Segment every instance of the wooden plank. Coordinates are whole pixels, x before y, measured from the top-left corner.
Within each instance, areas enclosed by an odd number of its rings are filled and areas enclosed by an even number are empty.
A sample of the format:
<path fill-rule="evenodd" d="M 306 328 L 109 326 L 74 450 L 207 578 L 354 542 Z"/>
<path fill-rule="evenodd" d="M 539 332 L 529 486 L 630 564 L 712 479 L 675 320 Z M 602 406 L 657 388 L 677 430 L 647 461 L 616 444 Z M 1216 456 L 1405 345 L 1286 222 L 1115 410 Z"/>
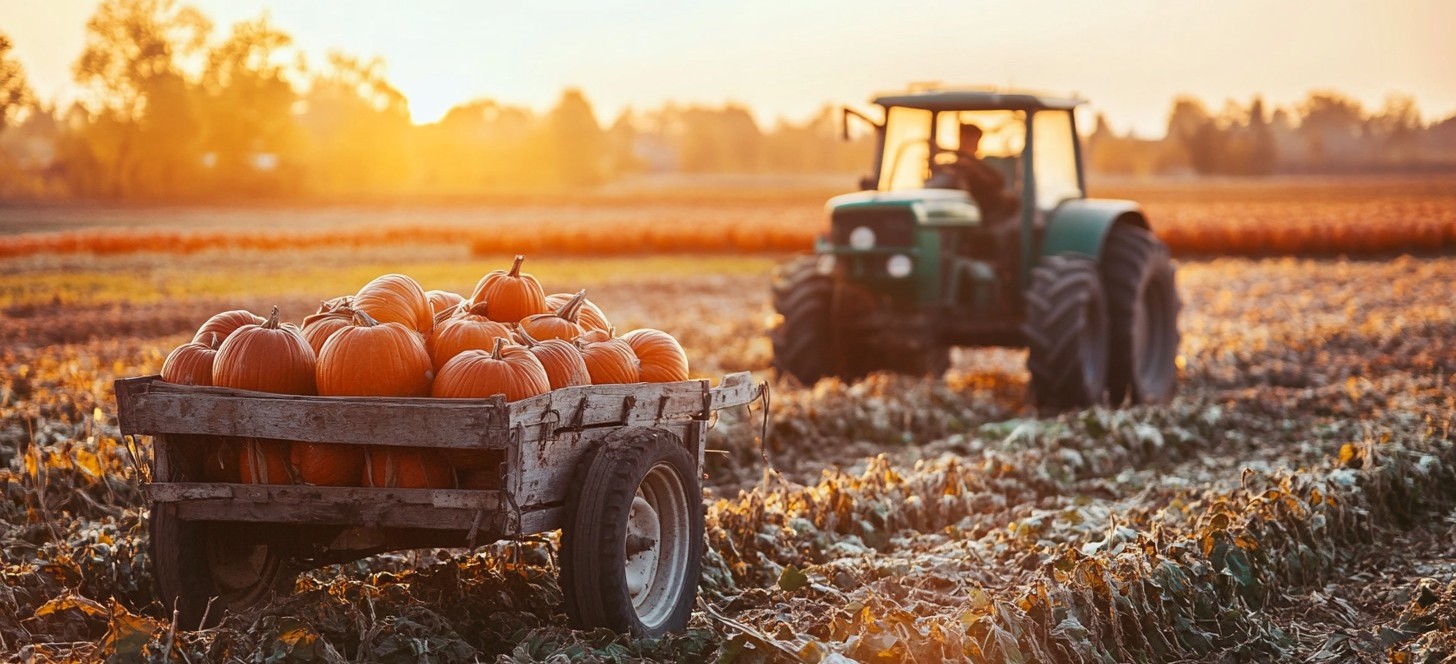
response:
<path fill-rule="evenodd" d="M 465 400 L 337 397 L 308 397 L 264 394 L 234 390 L 169 385 L 155 381 L 145 392 L 129 391 L 125 397 L 118 397 L 120 419 L 128 434 L 192 434 L 268 438 L 313 442 L 440 447 L 466 449 L 499 449 L 509 445 L 508 412 L 503 399 Z"/>
<path fill-rule="evenodd" d="M 149 496 L 155 501 L 176 504 L 180 518 L 192 520 L 235 521 L 293 524 L 325 524 L 382 527 L 469 530 L 481 516 L 481 531 L 496 532 L 504 516 L 500 492 L 426 489 L 392 489 L 271 485 L 242 485 L 207 483 L 161 483 L 148 486 Z"/>
<path fill-rule="evenodd" d="M 519 463 L 514 467 L 517 481 L 513 494 L 518 505 L 525 510 L 549 504 L 564 503 L 569 486 L 577 466 L 585 452 L 617 431 L 616 427 L 600 427 L 585 430 L 561 432 L 556 438 L 524 442 L 520 448 Z M 688 441 L 691 435 L 690 430 L 702 422 L 695 420 L 661 423 L 657 428 L 668 430 L 678 437 L 679 441 Z M 698 449 L 688 449 L 696 457 L 701 457 Z"/>
<path fill-rule="evenodd" d="M 507 533 L 507 535 L 526 535 L 547 532 L 560 529 L 563 525 L 565 511 L 564 506 L 556 505 L 524 512 L 522 515 L 519 532 L 515 533 Z"/>
<path fill-rule="evenodd" d="M 724 377 L 717 388 L 710 389 L 711 398 L 710 409 L 713 410 L 744 405 L 760 398 L 764 386 L 755 382 L 749 372 L 737 372 Z"/>
<path fill-rule="evenodd" d="M 557 429 L 579 429 L 603 426 L 652 425 L 661 422 L 706 418 L 704 395 L 709 387 L 706 379 L 668 383 L 640 383 L 617 385 L 597 385 L 562 388 L 547 394 L 510 404 L 512 425 L 554 422 Z"/>

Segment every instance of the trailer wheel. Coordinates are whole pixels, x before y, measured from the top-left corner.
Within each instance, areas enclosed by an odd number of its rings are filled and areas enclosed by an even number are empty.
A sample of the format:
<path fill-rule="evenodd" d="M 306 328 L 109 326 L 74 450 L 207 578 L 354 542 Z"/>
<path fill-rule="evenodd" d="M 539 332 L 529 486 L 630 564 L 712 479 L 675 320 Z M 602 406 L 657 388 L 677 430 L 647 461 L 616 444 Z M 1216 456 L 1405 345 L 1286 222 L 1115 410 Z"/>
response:
<path fill-rule="evenodd" d="M 568 494 L 561 546 L 560 581 L 566 600 L 566 610 L 574 627 L 585 629 L 603 627 L 640 637 L 656 637 L 686 626 L 696 597 L 704 545 L 703 507 L 696 460 L 672 433 L 658 429 L 628 428 L 615 432 L 580 459 Z"/>
<path fill-rule="evenodd" d="M 289 594 L 299 571 L 280 554 L 277 546 L 263 539 L 248 524 L 186 521 L 178 516 L 175 503 L 153 502 L 150 507 L 148 553 L 155 586 L 165 612 L 176 608 L 180 624 L 189 629 L 216 625 L 227 610 L 237 611 L 261 604 L 276 594 Z M 189 481 L 187 477 L 174 469 L 159 480 L 170 482 Z M 208 624 L 201 625 L 205 616 Z"/>

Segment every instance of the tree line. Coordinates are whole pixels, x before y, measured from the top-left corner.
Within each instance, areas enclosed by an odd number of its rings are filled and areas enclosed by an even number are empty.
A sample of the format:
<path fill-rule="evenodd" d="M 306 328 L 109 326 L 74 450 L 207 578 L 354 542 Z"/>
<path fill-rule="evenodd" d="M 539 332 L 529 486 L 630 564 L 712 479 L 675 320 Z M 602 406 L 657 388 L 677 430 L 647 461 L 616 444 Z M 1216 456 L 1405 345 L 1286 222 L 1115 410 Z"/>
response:
<path fill-rule="evenodd" d="M 1413 97 L 1391 94 L 1378 109 L 1366 109 L 1359 101 L 1334 91 L 1314 91 L 1293 107 L 1269 109 L 1258 96 L 1245 105 L 1229 100 L 1221 110 L 1213 112 L 1200 100 L 1189 96 L 1175 99 L 1164 139 L 1146 140 L 1114 132 L 1101 115 L 1087 141 L 1090 168 L 1100 172 L 1126 174 L 1193 173 L 1204 175 L 1254 176 L 1281 173 L 1365 173 L 1456 169 L 1456 116 L 1425 125 Z"/>
<path fill-rule="evenodd" d="M 625 113 L 603 123 L 581 91 L 569 89 L 545 112 L 487 98 L 461 103 L 434 124 L 413 125 L 405 96 L 389 81 L 384 62 L 336 51 L 313 63 L 294 48 L 293 39 L 263 15 L 218 31 L 205 14 L 171 0 L 104 0 L 87 23 L 85 47 L 71 68 L 83 95 L 64 109 L 36 99 L 5 35 L 0 33 L 0 200 L 137 200 L 144 201 L 294 199 L 345 200 L 386 197 L 461 197 L 593 187 L 627 175 L 646 173 L 861 173 L 867 166 L 874 142 L 869 136 L 840 141 L 837 111 L 827 106 L 809 120 L 761 126 L 747 107 L 733 103 L 715 107 L 674 105 Z M 1088 164 L 1093 171 L 1140 174 L 1185 172 L 1244 175 L 1325 170 L 1373 170 L 1450 165 L 1456 152 L 1456 118 L 1424 126 L 1412 99 L 1396 96 L 1374 112 L 1337 93 L 1320 92 L 1294 108 L 1268 111 L 1257 97 L 1247 107 L 1231 102 L 1215 113 L 1193 97 L 1175 100 L 1165 139 L 1147 140 L 1114 133 L 1101 117 L 1087 143 Z"/>
<path fill-rule="evenodd" d="M 293 39 L 263 15 L 218 32 L 203 13 L 170 0 L 105 0 L 87 23 L 85 47 L 71 69 L 84 95 L 64 109 L 37 101 L 6 37 L 0 33 L 0 200 L 90 199 L 141 200 L 404 197 L 455 197 L 587 187 L 637 172 L 847 172 L 863 166 L 870 139 L 841 143 L 833 109 L 827 107 L 809 120 L 760 127 L 746 107 L 730 104 L 718 107 L 668 105 L 647 111 L 628 111 L 603 124 L 582 92 L 569 89 L 545 113 L 485 98 L 462 103 L 434 124 L 412 125 L 405 96 L 388 79 L 383 61 L 333 51 L 321 62 L 310 62 L 293 47 Z"/>

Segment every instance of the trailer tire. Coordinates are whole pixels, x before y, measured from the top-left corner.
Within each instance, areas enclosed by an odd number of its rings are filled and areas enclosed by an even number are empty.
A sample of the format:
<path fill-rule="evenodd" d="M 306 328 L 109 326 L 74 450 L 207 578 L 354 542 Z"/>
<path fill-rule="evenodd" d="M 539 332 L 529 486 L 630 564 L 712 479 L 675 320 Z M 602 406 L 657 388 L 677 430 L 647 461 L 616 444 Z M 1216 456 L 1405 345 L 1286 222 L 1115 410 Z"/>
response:
<path fill-rule="evenodd" d="M 568 494 L 561 543 L 560 582 L 565 598 L 565 609 L 574 627 L 587 629 L 603 627 L 638 637 L 657 637 L 686 626 L 695 601 L 704 550 L 703 507 L 697 462 L 675 434 L 659 429 L 632 427 L 615 431 L 578 461 Z"/>

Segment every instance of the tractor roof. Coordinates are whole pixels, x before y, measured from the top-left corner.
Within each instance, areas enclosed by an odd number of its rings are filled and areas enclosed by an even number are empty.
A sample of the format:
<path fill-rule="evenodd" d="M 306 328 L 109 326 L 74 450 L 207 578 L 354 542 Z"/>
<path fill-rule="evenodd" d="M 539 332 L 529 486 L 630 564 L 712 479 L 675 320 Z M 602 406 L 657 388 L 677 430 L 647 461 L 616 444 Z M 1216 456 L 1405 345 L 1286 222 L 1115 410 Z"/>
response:
<path fill-rule="evenodd" d="M 888 107 L 895 106 L 937 111 L 982 110 L 1041 110 L 1045 109 L 1068 110 L 1082 103 L 1082 99 L 1052 97 L 1029 92 L 1005 92 L 981 89 L 913 89 L 909 91 L 880 95 L 873 99 L 873 103 Z"/>

